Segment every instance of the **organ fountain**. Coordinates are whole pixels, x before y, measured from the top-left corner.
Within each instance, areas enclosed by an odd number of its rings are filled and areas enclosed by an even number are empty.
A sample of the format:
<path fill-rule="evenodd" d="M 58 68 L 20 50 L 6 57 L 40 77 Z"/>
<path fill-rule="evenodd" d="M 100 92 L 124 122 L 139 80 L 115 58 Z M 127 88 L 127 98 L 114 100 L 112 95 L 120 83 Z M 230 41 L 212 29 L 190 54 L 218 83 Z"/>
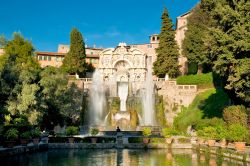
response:
<path fill-rule="evenodd" d="M 91 113 L 90 118 L 91 118 L 90 122 L 94 125 L 103 125 L 120 126 L 124 129 L 132 126 L 134 127 L 140 125 L 155 125 L 154 100 L 154 85 L 152 77 L 152 63 L 151 58 L 137 48 L 132 48 L 124 43 L 120 43 L 117 47 L 104 50 L 100 54 L 99 67 L 93 75 L 92 87 L 90 91 L 91 100 L 90 111 Z"/>

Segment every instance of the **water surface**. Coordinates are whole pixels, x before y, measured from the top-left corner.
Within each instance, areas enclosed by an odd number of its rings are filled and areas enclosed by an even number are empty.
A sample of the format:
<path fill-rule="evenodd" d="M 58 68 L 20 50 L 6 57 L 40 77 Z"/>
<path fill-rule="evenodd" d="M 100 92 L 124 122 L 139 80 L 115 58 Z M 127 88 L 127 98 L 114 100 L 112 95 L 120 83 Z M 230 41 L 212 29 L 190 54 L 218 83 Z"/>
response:
<path fill-rule="evenodd" d="M 42 152 L 30 154 L 19 155 L 6 158 L 0 158 L 0 165 L 3 166 L 173 166 L 205 166 L 209 165 L 214 166 L 246 166 L 250 165 L 249 163 L 245 163 L 238 161 L 217 156 L 201 153 L 197 153 L 191 150 L 175 150 L 171 151 L 167 150 L 130 150 L 126 149 L 120 150 L 113 149 L 103 150 L 99 149 L 91 150 L 81 150 L 79 149 L 75 150 L 60 149 L 56 150 L 50 150 L 47 152 Z"/>

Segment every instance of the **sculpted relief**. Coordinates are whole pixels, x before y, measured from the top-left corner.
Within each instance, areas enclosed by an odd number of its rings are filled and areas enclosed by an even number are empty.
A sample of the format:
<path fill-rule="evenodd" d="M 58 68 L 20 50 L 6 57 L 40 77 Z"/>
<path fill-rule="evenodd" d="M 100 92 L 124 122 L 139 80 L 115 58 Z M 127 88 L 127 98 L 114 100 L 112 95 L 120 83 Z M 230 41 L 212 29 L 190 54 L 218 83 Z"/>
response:
<path fill-rule="evenodd" d="M 115 49 L 107 49 L 100 53 L 100 61 L 99 67 L 100 71 L 102 71 L 104 75 L 115 76 L 120 77 L 119 80 L 126 81 L 124 80 L 131 81 L 144 81 L 145 77 L 146 70 L 146 66 L 145 59 L 146 61 L 146 56 L 144 53 L 137 49 L 132 49 L 124 43 L 122 43 Z M 106 77 L 105 81 L 108 80 Z"/>

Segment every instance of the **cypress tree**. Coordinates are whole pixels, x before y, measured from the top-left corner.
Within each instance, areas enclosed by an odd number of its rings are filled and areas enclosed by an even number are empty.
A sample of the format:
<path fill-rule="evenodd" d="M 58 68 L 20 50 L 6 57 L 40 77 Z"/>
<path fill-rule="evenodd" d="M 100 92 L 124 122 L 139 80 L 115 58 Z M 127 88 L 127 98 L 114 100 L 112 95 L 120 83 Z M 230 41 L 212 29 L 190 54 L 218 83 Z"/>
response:
<path fill-rule="evenodd" d="M 159 46 L 156 50 L 157 55 L 157 59 L 154 63 L 154 74 L 155 74 L 159 77 L 164 77 L 166 73 L 167 74 L 172 78 L 176 77 L 179 74 L 178 61 L 179 52 L 178 54 L 178 47 L 175 38 L 175 31 L 173 28 L 172 20 L 169 17 L 168 11 L 165 7 L 161 18 L 162 19 L 162 23 L 161 32 L 159 35 Z"/>
<path fill-rule="evenodd" d="M 85 58 L 86 60 L 85 44 L 83 40 L 82 34 L 75 28 L 73 28 L 70 35 L 70 50 L 66 55 L 64 60 L 63 61 L 62 69 L 68 73 L 71 74 L 76 74 L 76 73 L 82 76 L 85 74 L 86 67 Z"/>

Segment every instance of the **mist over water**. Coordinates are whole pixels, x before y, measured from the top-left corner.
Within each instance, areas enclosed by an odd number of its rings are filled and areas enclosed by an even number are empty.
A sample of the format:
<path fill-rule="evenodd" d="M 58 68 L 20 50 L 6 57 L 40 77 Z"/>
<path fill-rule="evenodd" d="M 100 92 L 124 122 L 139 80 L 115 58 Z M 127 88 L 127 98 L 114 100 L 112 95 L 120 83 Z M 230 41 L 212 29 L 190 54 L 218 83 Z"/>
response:
<path fill-rule="evenodd" d="M 104 110 L 106 103 L 105 94 L 104 83 L 99 71 L 97 70 L 96 69 L 93 75 L 92 86 L 90 94 L 91 99 L 90 106 L 90 124 L 95 125 L 99 125 L 103 123 L 104 121 Z"/>
<path fill-rule="evenodd" d="M 154 85 L 152 73 L 152 64 L 151 59 L 148 59 L 147 64 L 147 69 L 146 80 L 144 84 L 145 89 L 143 90 L 142 95 L 143 112 L 142 117 L 144 125 L 150 126 L 155 125 L 155 111 L 154 106 L 155 108 Z"/>

